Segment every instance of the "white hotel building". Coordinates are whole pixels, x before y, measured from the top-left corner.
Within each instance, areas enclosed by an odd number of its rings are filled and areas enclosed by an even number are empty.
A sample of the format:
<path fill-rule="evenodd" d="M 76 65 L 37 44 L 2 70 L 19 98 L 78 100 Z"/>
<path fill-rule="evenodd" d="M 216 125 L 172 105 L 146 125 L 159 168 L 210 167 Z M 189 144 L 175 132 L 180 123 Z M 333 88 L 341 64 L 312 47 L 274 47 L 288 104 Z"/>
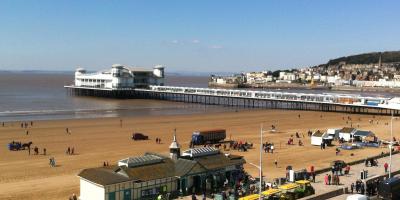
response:
<path fill-rule="evenodd" d="M 149 69 L 134 67 L 129 67 L 122 65 L 118 64 L 114 64 L 111 69 L 107 70 L 100 71 L 95 73 L 87 73 L 85 69 L 81 68 L 76 69 L 75 76 L 75 80 L 74 85 L 77 87 L 82 87 L 101 88 L 112 89 L 135 88 L 144 88 L 150 85 L 164 85 L 164 77 L 165 79 L 164 69 L 165 67 L 161 65 L 156 65 L 153 69 Z"/>

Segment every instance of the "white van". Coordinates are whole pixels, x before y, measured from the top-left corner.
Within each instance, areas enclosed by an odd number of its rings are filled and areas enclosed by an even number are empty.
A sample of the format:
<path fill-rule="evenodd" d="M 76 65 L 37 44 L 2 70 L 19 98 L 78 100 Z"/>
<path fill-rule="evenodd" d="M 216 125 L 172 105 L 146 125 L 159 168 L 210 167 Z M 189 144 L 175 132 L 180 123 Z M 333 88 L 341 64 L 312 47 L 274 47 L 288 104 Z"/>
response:
<path fill-rule="evenodd" d="M 365 195 L 357 194 L 353 194 L 355 195 L 351 195 L 346 198 L 346 200 L 369 200 L 369 197 Z"/>

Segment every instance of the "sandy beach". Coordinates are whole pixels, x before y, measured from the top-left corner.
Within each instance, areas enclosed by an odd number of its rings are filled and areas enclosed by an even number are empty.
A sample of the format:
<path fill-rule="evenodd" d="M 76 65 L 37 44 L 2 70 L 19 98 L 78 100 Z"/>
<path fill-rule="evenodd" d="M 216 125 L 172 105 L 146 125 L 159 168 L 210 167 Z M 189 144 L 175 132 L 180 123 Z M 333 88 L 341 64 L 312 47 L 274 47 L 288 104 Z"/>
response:
<path fill-rule="evenodd" d="M 390 121 L 389 117 L 366 115 L 351 115 L 339 113 L 304 112 L 300 111 L 267 110 L 246 111 L 187 115 L 138 117 L 122 118 L 122 127 L 120 127 L 120 118 L 111 118 L 68 120 L 34 121 L 33 126 L 26 129 L 20 127 L 20 122 L 7 122 L 4 127 L 0 127 L 0 181 L 0 199 L 66 199 L 74 193 L 79 194 L 79 178 L 76 176 L 81 169 L 100 166 L 106 161 L 114 163 L 123 158 L 130 156 L 140 155 L 148 151 L 156 152 L 167 155 L 174 128 L 176 128 L 178 141 L 182 146 L 183 150 L 188 148 L 190 138 L 193 131 L 215 128 L 223 128 L 227 130 L 227 138 L 240 141 L 254 143 L 254 148 L 245 153 L 232 150 L 228 153 L 243 155 L 248 163 L 258 163 L 259 151 L 259 137 L 260 125 L 263 121 L 266 130 L 270 128 L 273 123 L 276 127 L 278 132 L 272 133 L 266 131 L 264 141 L 273 142 L 276 149 L 274 154 L 264 154 L 264 175 L 270 179 L 284 176 L 286 165 L 292 165 L 296 170 L 314 165 L 316 169 L 328 166 L 331 160 L 341 159 L 347 161 L 365 158 L 388 150 L 381 148 L 372 148 L 349 151 L 343 151 L 336 157 L 335 152 L 335 147 L 329 147 L 324 150 L 320 150 L 319 146 L 311 146 L 307 131 L 311 130 L 349 126 L 346 122 L 348 115 L 352 118 L 353 126 L 361 129 L 373 131 L 380 139 L 390 139 L 390 126 L 385 124 Z M 7 150 L 7 144 L 13 140 L 24 142 L 33 141 L 32 147 L 37 146 L 42 154 L 43 148 L 47 148 L 47 155 L 32 155 L 28 155 L 28 151 L 11 151 Z M 297 146 L 298 139 L 294 139 L 296 145 L 289 146 L 285 144 L 290 136 L 294 134 L 299 131 L 305 146 Z M 147 141 L 132 141 L 130 137 L 133 131 L 145 133 L 151 138 Z M 257 169 L 247 163 L 244 168 L 253 175 L 257 177 Z M 55 157 L 57 167 L 53 168 L 49 166 L 49 157 Z M 67 147 L 74 147 L 76 155 L 66 155 Z M 399 121 L 395 119 L 394 130 L 399 130 L 400 125 Z M 161 138 L 162 144 L 156 144 L 155 137 Z M 277 169 L 273 164 L 275 160 L 279 161 Z M 373 124 L 368 123 L 371 118 L 375 120 Z M 394 135 L 397 139 L 400 135 L 394 131 Z M 72 134 L 66 133 L 67 127 Z M 354 152 L 354 156 L 349 155 Z"/>

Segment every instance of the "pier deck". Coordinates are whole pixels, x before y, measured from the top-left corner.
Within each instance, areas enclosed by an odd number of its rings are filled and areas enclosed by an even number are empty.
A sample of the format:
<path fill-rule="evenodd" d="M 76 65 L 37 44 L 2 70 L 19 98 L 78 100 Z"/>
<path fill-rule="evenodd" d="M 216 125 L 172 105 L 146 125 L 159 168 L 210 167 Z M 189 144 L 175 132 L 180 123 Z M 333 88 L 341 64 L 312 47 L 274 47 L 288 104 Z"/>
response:
<path fill-rule="evenodd" d="M 191 103 L 199 103 L 209 105 L 217 105 L 252 108 L 285 109 L 296 110 L 304 110 L 353 113 L 364 114 L 377 114 L 388 115 L 390 114 L 399 115 L 400 106 L 390 102 L 390 98 L 380 97 L 369 97 L 356 95 L 329 93 L 319 94 L 271 91 L 240 90 L 228 89 L 197 88 L 187 87 L 161 86 L 151 86 L 147 89 L 131 88 L 114 89 L 85 87 L 65 86 L 68 90 L 68 94 L 80 96 L 90 96 L 116 98 L 129 98 L 152 99 L 175 101 Z"/>

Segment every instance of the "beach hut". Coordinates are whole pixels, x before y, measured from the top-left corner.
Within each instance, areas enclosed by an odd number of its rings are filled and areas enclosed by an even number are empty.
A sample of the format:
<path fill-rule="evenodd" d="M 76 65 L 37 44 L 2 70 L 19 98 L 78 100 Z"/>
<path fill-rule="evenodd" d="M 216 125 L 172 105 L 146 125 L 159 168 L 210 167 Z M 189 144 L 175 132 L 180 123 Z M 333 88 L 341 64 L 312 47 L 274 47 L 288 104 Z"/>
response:
<path fill-rule="evenodd" d="M 330 128 L 329 130 L 328 128 L 326 132 L 328 133 L 328 138 L 334 140 L 334 139 L 338 139 L 339 137 L 339 133 L 341 129 L 339 128 Z"/>
<path fill-rule="evenodd" d="M 311 139 L 311 144 L 314 145 L 318 145 L 318 146 L 322 144 L 322 142 L 323 142 L 328 145 L 331 145 L 332 141 L 336 138 L 335 135 L 336 133 L 333 131 L 329 129 L 328 130 L 323 132 L 323 131 L 318 130 L 312 134 Z"/>
<path fill-rule="evenodd" d="M 327 132 L 323 132 L 323 131 L 318 130 L 314 132 L 311 137 L 311 144 L 314 145 L 318 145 L 318 146 L 322 144 L 323 140 L 328 138 L 328 136 Z"/>
<path fill-rule="evenodd" d="M 352 140 L 353 138 L 354 133 L 357 131 L 355 128 L 346 127 L 342 128 L 339 132 L 339 139 L 343 139 L 344 141 L 348 141 L 347 142 Z"/>
<path fill-rule="evenodd" d="M 356 132 L 355 130 L 353 137 L 354 137 L 354 141 L 364 142 L 369 141 L 374 141 L 375 135 L 374 133 L 370 131 L 358 130 Z"/>

